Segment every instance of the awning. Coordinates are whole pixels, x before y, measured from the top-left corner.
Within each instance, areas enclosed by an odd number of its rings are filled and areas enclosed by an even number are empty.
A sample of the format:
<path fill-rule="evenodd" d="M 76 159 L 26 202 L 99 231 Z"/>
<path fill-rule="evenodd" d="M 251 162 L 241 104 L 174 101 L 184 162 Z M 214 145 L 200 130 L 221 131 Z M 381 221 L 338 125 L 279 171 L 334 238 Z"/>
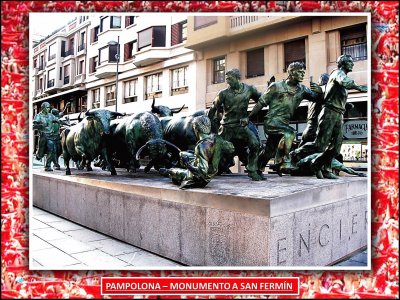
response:
<path fill-rule="evenodd" d="M 63 92 L 57 93 L 53 95 L 46 97 L 38 99 L 32 101 L 32 104 L 45 101 L 64 95 L 78 91 L 84 91 L 88 90 L 86 88 L 78 87 L 79 88 L 75 88 L 67 90 Z"/>

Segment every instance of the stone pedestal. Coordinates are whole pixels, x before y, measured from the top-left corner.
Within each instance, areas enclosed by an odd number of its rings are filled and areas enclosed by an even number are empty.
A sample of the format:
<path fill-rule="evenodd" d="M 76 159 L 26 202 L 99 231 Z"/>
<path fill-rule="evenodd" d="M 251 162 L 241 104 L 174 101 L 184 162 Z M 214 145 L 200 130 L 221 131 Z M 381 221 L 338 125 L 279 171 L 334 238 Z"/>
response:
<path fill-rule="evenodd" d="M 33 205 L 134 245 L 190 266 L 326 266 L 367 245 L 368 229 L 368 201 L 367 192 L 369 188 L 366 178 L 344 176 L 337 180 L 320 180 L 315 178 L 268 175 L 265 182 L 252 182 L 244 175 L 229 175 L 216 177 L 205 189 L 179 190 L 169 179 L 153 174 L 129 174 L 117 169 L 118 176 L 110 176 L 109 172 L 99 171 L 88 172 L 73 170 L 73 176 L 65 176 L 62 171 L 47 173 L 34 169 L 32 187 Z"/>

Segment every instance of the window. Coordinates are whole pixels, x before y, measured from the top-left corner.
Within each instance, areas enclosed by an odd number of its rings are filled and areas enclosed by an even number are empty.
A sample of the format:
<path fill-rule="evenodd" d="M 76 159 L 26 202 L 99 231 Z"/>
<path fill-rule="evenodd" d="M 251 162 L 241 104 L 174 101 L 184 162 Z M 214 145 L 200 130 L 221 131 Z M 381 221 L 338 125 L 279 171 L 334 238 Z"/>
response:
<path fill-rule="evenodd" d="M 171 27 L 171 44 L 172 46 L 183 42 L 183 41 L 187 39 L 187 21 L 184 21 L 184 22 L 173 24 Z"/>
<path fill-rule="evenodd" d="M 112 16 L 110 20 L 110 28 L 121 28 L 121 18 L 120 16 L 116 17 L 118 16 Z"/>
<path fill-rule="evenodd" d="M 54 87 L 55 83 L 56 73 L 55 69 L 53 69 L 48 71 L 48 77 L 47 88 L 49 88 Z"/>
<path fill-rule="evenodd" d="M 91 43 L 94 43 L 98 41 L 99 27 L 98 25 L 97 27 L 96 27 L 92 29 L 91 30 Z"/>
<path fill-rule="evenodd" d="M 262 76 L 264 75 L 264 48 L 260 48 L 255 50 L 247 51 L 247 72 L 246 77 L 249 78 L 253 77 Z"/>
<path fill-rule="evenodd" d="M 135 18 L 134 16 L 126 16 L 125 19 L 125 27 L 127 27 L 134 24 Z"/>
<path fill-rule="evenodd" d="M 90 57 L 89 64 L 89 73 L 93 73 L 96 72 L 96 69 L 98 65 L 98 56 L 96 56 L 91 58 Z"/>
<path fill-rule="evenodd" d="M 101 63 L 117 62 L 117 60 L 116 56 L 118 51 L 118 46 L 120 45 L 110 45 L 99 49 L 99 65 L 103 64 Z"/>
<path fill-rule="evenodd" d="M 77 72 L 78 75 L 84 73 L 84 60 L 81 60 L 80 62 L 79 60 L 78 73 Z"/>
<path fill-rule="evenodd" d="M 290 42 L 284 44 L 285 67 L 284 71 L 286 72 L 287 69 L 290 63 L 295 62 L 301 62 L 305 65 L 306 65 L 305 52 L 305 39 L 300 39 L 302 40 L 298 40 Z"/>
<path fill-rule="evenodd" d="M 365 25 L 350 28 L 340 31 L 341 41 L 341 54 L 351 55 L 354 61 L 363 60 L 367 60 L 367 42 Z"/>
<path fill-rule="evenodd" d="M 102 17 L 100 21 L 100 32 L 102 32 L 106 31 L 110 29 L 117 28 L 121 28 L 121 17 L 119 16 L 112 16 L 110 17 Z"/>
<path fill-rule="evenodd" d="M 60 67 L 59 70 L 59 80 L 62 80 L 62 67 Z"/>
<path fill-rule="evenodd" d="M 69 84 L 70 80 L 70 65 L 66 65 L 68 66 L 64 66 L 64 84 Z"/>
<path fill-rule="evenodd" d="M 106 101 L 105 106 L 108 106 L 115 105 L 116 101 L 115 96 L 115 90 L 116 86 L 115 84 L 104 87 L 106 88 Z"/>
<path fill-rule="evenodd" d="M 48 52 L 49 54 L 48 59 L 49 61 L 55 58 L 56 56 L 56 43 L 53 44 L 49 46 L 49 50 Z"/>
<path fill-rule="evenodd" d="M 165 47 L 166 37 L 166 27 L 164 26 L 154 26 L 138 32 L 138 51 L 139 51 L 143 48 L 148 46 L 157 47 Z"/>
<path fill-rule="evenodd" d="M 187 75 L 188 68 L 187 66 L 172 70 L 172 89 L 171 94 L 174 95 L 186 93 L 188 92 Z"/>
<path fill-rule="evenodd" d="M 81 32 L 80 35 L 80 42 L 78 47 L 78 51 L 81 51 L 85 49 L 85 32 Z"/>
<path fill-rule="evenodd" d="M 213 82 L 214 84 L 219 83 L 221 83 L 225 81 L 225 57 L 221 57 L 223 58 L 218 58 L 213 60 Z"/>
<path fill-rule="evenodd" d="M 137 100 L 137 84 L 138 80 L 137 79 L 133 79 L 135 80 L 128 81 L 124 83 L 124 103 L 136 102 Z"/>
<path fill-rule="evenodd" d="M 124 61 L 126 61 L 132 59 L 134 57 L 134 53 L 136 53 L 137 42 L 135 39 L 134 41 L 127 43 L 124 46 Z"/>
<path fill-rule="evenodd" d="M 99 108 L 100 106 L 100 89 L 94 89 L 96 90 L 92 90 L 92 108 Z"/>
<path fill-rule="evenodd" d="M 162 95 L 162 87 L 161 83 L 162 79 L 162 73 L 157 73 L 159 74 L 155 74 L 147 76 L 145 78 L 146 89 L 145 100 L 150 99 L 154 96 L 156 98 L 161 97 Z"/>
<path fill-rule="evenodd" d="M 194 30 L 195 30 L 212 25 L 217 23 L 217 16 L 195 16 L 194 19 Z"/>
<path fill-rule="evenodd" d="M 109 26 L 110 24 L 111 23 L 107 22 L 108 17 L 102 17 L 100 21 L 100 26 L 99 31 L 100 33 L 110 28 Z"/>
<path fill-rule="evenodd" d="M 79 19 L 79 23 L 83 23 L 85 20 L 88 20 L 89 16 L 80 16 Z"/>
<path fill-rule="evenodd" d="M 79 112 L 86 111 L 87 109 L 87 96 L 85 95 L 86 96 L 79 97 L 77 98 L 76 103 L 76 107 L 75 112 Z"/>

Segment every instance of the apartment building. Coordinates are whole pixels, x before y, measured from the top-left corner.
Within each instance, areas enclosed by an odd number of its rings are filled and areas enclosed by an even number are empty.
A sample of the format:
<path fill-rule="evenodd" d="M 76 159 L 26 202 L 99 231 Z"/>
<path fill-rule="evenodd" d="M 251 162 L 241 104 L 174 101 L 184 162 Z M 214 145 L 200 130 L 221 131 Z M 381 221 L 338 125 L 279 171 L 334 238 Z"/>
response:
<path fill-rule="evenodd" d="M 368 20 L 367 16 L 335 16 L 263 15 L 259 14 L 238 16 L 205 15 L 188 17 L 188 38 L 185 46 L 196 51 L 197 63 L 197 70 L 196 77 L 199 84 L 196 96 L 197 101 L 209 107 L 219 90 L 226 87 L 224 75 L 225 71 L 232 68 L 238 68 L 241 72 L 241 81 L 253 85 L 261 92 L 265 90 L 268 82 L 273 75 L 277 81 L 287 78 L 286 69 L 291 62 L 300 61 L 306 65 L 305 85 L 309 86 L 310 80 L 317 82 L 320 75 L 324 73 L 329 73 L 336 68 L 336 58 L 342 54 L 351 54 L 355 62 L 353 70 L 349 75 L 359 84 L 369 85 L 367 40 Z M 367 138 L 368 94 L 352 90 L 349 94 L 349 102 L 353 103 L 354 108 L 345 113 L 345 133 L 342 151 L 345 160 L 365 162 L 368 156 Z M 305 100 L 296 112 L 291 124 L 298 132 L 298 141 L 306 125 L 307 109 L 307 102 Z M 258 114 L 256 123 L 260 132 L 261 139 L 265 140 L 263 129 L 263 120 L 266 113 L 266 108 Z M 249 110 L 253 107 L 254 102 L 250 105 Z"/>
<path fill-rule="evenodd" d="M 87 106 L 87 99 L 85 86 L 87 39 L 87 29 L 90 23 L 88 16 L 79 16 L 63 28 L 34 47 L 33 52 L 33 62 L 31 74 L 33 74 L 31 84 L 31 96 L 34 114 L 40 111 L 40 106 L 42 102 L 47 101 L 51 103 L 52 107 L 62 110 L 67 102 L 71 102 L 68 113 L 75 113 L 86 110 Z"/>
<path fill-rule="evenodd" d="M 71 119 L 76 119 L 81 111 L 93 108 L 105 108 L 130 114 L 150 110 L 153 97 L 156 103 L 174 108 L 185 106 L 183 112 L 196 110 L 195 93 L 197 84 L 195 76 L 196 72 L 195 51 L 185 48 L 184 44 L 187 38 L 187 17 L 183 15 L 164 14 L 118 15 L 106 15 L 92 14 L 85 16 L 79 16 L 64 28 L 34 47 L 33 52 L 32 89 L 31 93 L 34 114 L 40 111 L 41 102 L 48 101 L 53 107 L 63 110 L 67 102 L 71 103 L 67 111 Z"/>

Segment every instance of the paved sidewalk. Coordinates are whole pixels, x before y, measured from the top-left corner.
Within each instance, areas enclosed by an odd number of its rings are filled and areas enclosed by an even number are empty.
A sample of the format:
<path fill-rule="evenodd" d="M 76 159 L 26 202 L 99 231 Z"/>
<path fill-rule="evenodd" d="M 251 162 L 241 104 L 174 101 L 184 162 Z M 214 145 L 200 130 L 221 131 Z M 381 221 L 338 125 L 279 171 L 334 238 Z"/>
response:
<path fill-rule="evenodd" d="M 115 270 L 132 269 L 142 267 L 144 269 L 161 267 L 165 269 L 172 267 L 179 267 L 183 265 L 105 235 L 97 232 L 33 206 L 31 213 L 30 228 L 32 235 L 30 242 L 30 255 L 32 260 L 31 269 L 40 270 L 54 270 L 58 269 L 81 270 Z M 346 267 L 357 266 L 355 267 L 367 266 L 367 250 L 356 254 L 350 258 L 335 265 Z"/>
<path fill-rule="evenodd" d="M 30 241 L 30 252 L 31 262 L 30 269 L 41 270 L 54 270 L 58 269 L 81 270 L 113 270 L 132 269 L 140 267 L 161 267 L 165 268 L 182 266 L 181 264 L 164 258 L 97 232 L 35 207 L 31 211 L 30 229 L 32 233 Z"/>

